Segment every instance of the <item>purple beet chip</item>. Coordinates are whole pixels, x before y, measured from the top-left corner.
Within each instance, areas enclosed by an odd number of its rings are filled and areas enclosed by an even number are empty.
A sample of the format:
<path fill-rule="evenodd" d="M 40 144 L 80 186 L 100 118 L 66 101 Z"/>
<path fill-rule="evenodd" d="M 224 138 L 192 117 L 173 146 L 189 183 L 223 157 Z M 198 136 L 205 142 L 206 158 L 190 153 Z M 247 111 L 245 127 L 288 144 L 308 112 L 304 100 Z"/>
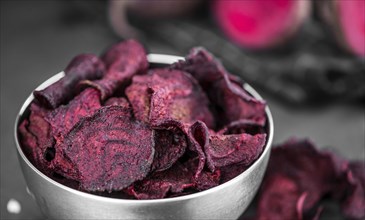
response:
<path fill-rule="evenodd" d="M 143 179 L 149 173 L 153 160 L 154 154 L 152 130 L 140 123 L 132 120 L 131 116 L 128 116 L 130 110 L 119 106 L 108 106 L 100 108 L 93 116 L 83 118 L 66 136 L 63 143 L 59 143 L 56 147 L 57 152 L 55 160 L 59 163 L 57 168 L 65 176 L 79 181 L 81 189 L 89 191 L 108 191 L 124 189 L 134 182 Z M 71 171 L 67 169 L 71 163 L 74 170 Z"/>
<path fill-rule="evenodd" d="M 96 81 L 92 81 L 88 80 L 83 82 L 83 86 L 90 86 L 95 88 L 99 90 L 101 94 L 101 100 L 104 100 L 109 97 L 113 95 L 120 87 L 124 87 L 131 79 L 135 75 L 146 71 L 148 67 L 148 63 L 145 50 L 141 44 L 134 40 L 128 40 L 117 44 L 113 46 L 106 53 L 102 58 L 106 65 L 107 69 L 106 73 L 102 79 Z"/>
<path fill-rule="evenodd" d="M 157 127 L 154 127 L 155 131 L 154 133 L 155 151 L 155 155 L 151 170 L 154 171 L 161 171 L 165 170 L 169 168 L 184 154 L 188 144 L 186 135 L 183 128 L 181 124 L 175 121 L 167 121 L 163 124 L 161 124 Z"/>
<path fill-rule="evenodd" d="M 47 87 L 46 89 L 38 91 L 34 91 L 34 95 L 35 99 L 39 101 L 45 107 L 53 109 L 57 107 L 62 104 L 66 104 L 66 102 L 73 98 L 77 91 L 76 87 L 79 82 L 83 80 L 92 80 L 96 79 L 101 78 L 104 73 L 105 69 L 103 62 L 96 56 L 91 54 L 82 54 L 75 57 L 69 64 L 64 71 L 65 72 L 65 76 L 55 83 Z"/>
<path fill-rule="evenodd" d="M 242 83 L 237 81 L 235 77 L 229 74 L 219 62 L 207 51 L 203 48 L 193 48 L 190 53 L 186 58 L 185 61 L 180 61 L 177 63 L 173 64 L 171 68 L 185 71 L 191 74 L 199 83 L 209 98 L 216 105 L 216 113 L 220 116 L 221 126 L 242 119 L 248 119 L 253 120 L 262 125 L 264 125 L 266 120 L 265 115 L 265 102 L 256 99 L 247 94 L 242 87 Z"/>
<path fill-rule="evenodd" d="M 238 163 L 244 166 L 248 166 L 256 160 L 262 152 L 264 148 L 266 141 L 266 134 L 258 134 L 256 135 L 244 134 L 220 135 L 211 135 L 209 139 L 209 143 L 205 149 L 204 148 L 207 159 L 207 164 L 211 171 L 214 171 L 216 167 L 220 167 L 227 166 L 233 164 Z"/>
<path fill-rule="evenodd" d="M 158 199 L 166 197 L 168 193 L 177 193 L 181 192 L 185 189 L 194 186 L 194 184 L 192 181 L 192 173 L 185 167 L 178 163 L 177 162 L 174 166 L 167 170 L 161 172 L 157 172 L 148 177 L 141 181 L 134 184 L 128 189 L 129 193 L 133 195 L 138 199 Z"/>

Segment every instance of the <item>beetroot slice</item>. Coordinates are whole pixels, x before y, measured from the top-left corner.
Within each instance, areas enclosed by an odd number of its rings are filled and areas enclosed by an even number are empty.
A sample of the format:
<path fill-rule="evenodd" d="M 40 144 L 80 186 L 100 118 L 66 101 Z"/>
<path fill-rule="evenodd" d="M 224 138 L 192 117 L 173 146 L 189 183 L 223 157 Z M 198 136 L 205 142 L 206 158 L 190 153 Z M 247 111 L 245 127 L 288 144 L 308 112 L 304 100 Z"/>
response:
<path fill-rule="evenodd" d="M 267 170 L 258 198 L 258 208 L 257 213 L 258 219 L 265 219 L 271 216 L 276 216 L 280 219 L 286 219 L 288 213 L 292 213 L 297 209 L 298 218 L 314 214 L 313 218 L 318 218 L 322 208 L 314 210 L 320 203 L 322 199 L 328 196 L 339 201 L 344 215 L 348 218 L 355 219 L 360 219 L 365 217 L 364 209 L 365 205 L 364 188 L 365 170 L 363 162 L 358 162 L 350 163 L 330 152 L 318 151 L 314 145 L 309 140 L 302 140 L 292 139 L 277 147 L 273 148 Z M 293 187 L 294 191 L 288 190 L 291 187 L 285 186 L 288 181 Z M 298 197 L 295 209 L 292 205 L 296 197 Z"/>
<path fill-rule="evenodd" d="M 294 1 L 290 0 L 276 0 L 254 1 L 237 1 L 215 0 L 212 7 L 217 22 L 225 34 L 233 41 L 239 45 L 253 49 L 262 49 L 274 46 L 284 42 L 296 32 L 308 16 L 310 11 L 310 1 L 304 0 L 298 0 Z"/>
<path fill-rule="evenodd" d="M 134 40 L 128 40 L 122 42 L 115 45 L 104 54 L 102 58 L 107 68 L 107 72 L 101 80 L 93 81 L 88 80 L 83 82 L 83 86 L 90 86 L 96 88 L 100 91 L 101 95 L 101 100 L 104 100 L 114 94 L 115 91 L 126 85 L 135 74 L 142 73 L 148 69 L 148 63 L 145 50 L 141 44 Z"/>
<path fill-rule="evenodd" d="M 62 142 L 64 136 L 70 131 L 72 127 L 84 117 L 92 115 L 97 110 L 101 107 L 100 100 L 100 95 L 99 91 L 93 88 L 88 88 L 84 90 L 66 105 L 63 105 L 52 111 L 49 111 L 46 116 L 46 120 L 48 121 L 52 128 L 52 134 L 58 142 Z"/>
<path fill-rule="evenodd" d="M 207 164 L 210 170 L 213 171 L 218 167 L 228 166 L 232 164 L 239 163 L 244 166 L 248 166 L 257 159 L 262 152 L 264 148 L 266 141 L 266 134 L 259 134 L 255 135 L 245 134 L 234 134 L 232 135 L 211 135 L 209 138 L 209 143 L 204 150 L 207 158 Z"/>
<path fill-rule="evenodd" d="M 197 157 L 199 162 L 197 167 L 196 168 L 194 178 L 198 178 L 204 168 L 206 161 L 206 156 L 204 152 L 204 149 L 208 147 L 207 146 L 209 143 L 209 131 L 207 127 L 203 122 L 199 121 L 198 121 L 191 125 L 191 126 L 188 131 L 189 145 L 189 149 L 197 154 Z"/>
<path fill-rule="evenodd" d="M 342 210 L 346 217 L 353 219 L 361 219 L 365 217 L 365 161 L 354 161 L 349 164 L 349 169 L 346 180 L 346 184 L 348 193 L 347 193 L 342 201 L 341 206 Z"/>
<path fill-rule="evenodd" d="M 150 108 L 151 96 L 153 92 L 149 87 L 151 83 L 151 76 L 152 75 L 149 74 L 145 75 L 137 75 L 132 78 L 132 82 L 130 86 L 127 87 L 125 91 L 126 95 L 132 106 L 134 115 L 137 120 L 142 121 L 146 123 L 149 123 L 149 116 Z"/>
<path fill-rule="evenodd" d="M 147 75 L 141 76 L 135 76 L 131 85 L 125 90 L 128 98 L 132 104 L 135 115 L 137 119 L 148 122 L 152 125 L 158 124 L 166 120 L 177 120 L 183 123 L 192 123 L 198 120 L 205 122 L 210 127 L 214 127 L 214 119 L 208 107 L 209 106 L 209 102 L 199 85 L 189 74 L 177 70 L 161 69 L 152 69 Z"/>
<path fill-rule="evenodd" d="M 166 121 L 164 123 L 154 127 L 155 131 L 154 133 L 155 151 L 155 155 L 151 170 L 154 171 L 161 171 L 165 170 L 169 168 L 184 154 L 188 144 L 186 135 L 182 124 L 176 121 Z"/>
<path fill-rule="evenodd" d="M 150 121 L 151 125 L 167 119 L 172 119 L 180 121 L 183 123 L 191 123 L 199 120 L 204 122 L 209 127 L 214 127 L 214 119 L 208 108 L 209 103 L 208 99 L 195 79 L 188 74 L 178 70 L 160 69 L 156 69 L 149 71 L 151 72 L 152 80 L 150 87 L 153 92 L 151 98 Z"/>
<path fill-rule="evenodd" d="M 302 219 L 302 213 L 298 213 L 297 207 L 299 199 L 302 194 L 297 182 L 287 176 L 278 174 L 266 179 L 262 187 L 264 191 L 261 197 L 259 197 L 258 210 L 257 215 L 255 219 L 259 220 L 270 219 Z"/>
<path fill-rule="evenodd" d="M 29 121 L 24 129 L 28 132 L 24 134 L 26 135 L 29 145 L 33 148 L 28 150 L 32 151 L 32 159 L 42 172 L 48 174 L 53 172 L 51 171 L 52 166 L 50 162 L 53 158 L 52 151 L 51 153 L 54 144 L 54 140 L 51 134 L 51 127 L 49 123 L 45 119 L 46 113 L 47 115 L 48 110 L 42 108 L 37 104 L 33 102 L 30 107 L 30 112 Z M 33 149 L 34 140 L 36 141 L 36 147 Z M 47 154 L 50 153 L 50 155 Z"/>
<path fill-rule="evenodd" d="M 64 104 L 68 101 L 73 98 L 77 91 L 75 86 L 82 80 L 92 80 L 96 79 L 101 78 L 104 73 L 105 69 L 103 62 L 96 56 L 91 54 L 81 54 L 72 59 L 72 60 L 69 64 L 64 71 L 66 75 L 58 81 L 43 90 L 38 91 L 34 91 L 34 97 L 45 107 L 53 109 L 58 107 L 59 105 Z"/>
<path fill-rule="evenodd" d="M 191 74 L 198 82 L 208 96 L 209 100 L 214 104 L 216 116 L 220 118 L 218 127 L 221 127 L 234 121 L 245 119 L 253 120 L 259 124 L 264 125 L 266 120 L 265 115 L 265 103 L 252 97 L 242 88 L 242 84 L 234 80 L 234 77 L 229 77 L 231 76 L 224 68 L 209 52 L 202 48 L 193 48 L 190 53 L 186 58 L 185 61 L 178 62 L 172 65 L 171 68 L 185 71 Z"/>
<path fill-rule="evenodd" d="M 212 172 L 204 170 L 197 176 L 193 176 L 194 187 L 197 191 L 201 191 L 209 189 L 218 185 L 219 185 L 221 177 L 221 170 L 217 169 L 213 172 Z M 188 170 L 194 174 L 198 167 L 200 162 L 198 157 L 191 159 L 184 163 L 184 166 L 186 166 Z"/>
<path fill-rule="evenodd" d="M 332 1 L 320 1 L 316 2 L 320 9 L 322 17 L 336 39 L 339 45 L 346 50 L 353 54 L 361 57 L 365 57 L 365 41 L 364 43 L 365 34 L 364 30 L 365 26 L 365 15 L 364 11 L 365 7 L 365 2 L 360 0 L 334 0 Z"/>
<path fill-rule="evenodd" d="M 177 193 L 181 192 L 185 189 L 194 186 L 194 184 L 192 181 L 192 174 L 187 168 L 183 166 L 179 163 L 177 163 L 169 169 L 161 172 L 156 172 L 150 176 L 141 181 L 137 182 L 130 187 L 129 186 L 128 192 L 133 195 L 138 199 L 160 199 L 166 197 L 168 193 Z"/>
<path fill-rule="evenodd" d="M 132 120 L 129 109 L 118 106 L 109 106 L 100 108 L 94 115 L 88 117 L 84 117 L 66 136 L 63 143 L 59 143 L 56 148 L 60 158 L 58 165 L 59 172 L 66 177 L 80 181 L 80 188 L 89 191 L 105 191 L 120 190 L 128 186 L 134 182 L 143 179 L 148 174 L 154 157 L 153 138 L 152 139 L 153 132 L 143 124 Z M 70 163 L 74 169 L 68 171 Z"/>

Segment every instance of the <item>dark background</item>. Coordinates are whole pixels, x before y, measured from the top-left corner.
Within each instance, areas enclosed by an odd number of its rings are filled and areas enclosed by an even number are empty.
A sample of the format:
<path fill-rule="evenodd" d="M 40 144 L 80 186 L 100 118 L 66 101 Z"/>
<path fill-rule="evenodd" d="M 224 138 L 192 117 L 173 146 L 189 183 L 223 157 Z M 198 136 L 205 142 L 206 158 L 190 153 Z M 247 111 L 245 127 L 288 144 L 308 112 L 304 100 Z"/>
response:
<path fill-rule="evenodd" d="M 14 120 L 22 104 L 35 87 L 56 73 L 62 71 L 72 57 L 80 53 L 92 53 L 99 54 L 109 45 L 120 40 L 108 26 L 104 8 L 83 17 L 75 8 L 73 4 L 69 4 L 59 1 L 17 1 L 1 1 L 1 33 L 0 37 L 1 59 L 0 67 L 1 73 L 1 191 L 1 219 L 38 219 L 43 218 L 36 204 L 26 192 L 26 186 L 19 165 L 14 142 Z M 274 96 L 259 90 L 261 94 L 267 101 L 273 114 L 275 128 L 274 143 L 280 143 L 293 136 L 301 138 L 309 137 L 321 148 L 330 147 L 346 158 L 365 160 L 364 149 L 364 117 L 364 106 L 355 103 L 334 102 L 325 105 L 309 104 L 294 107 L 282 102 Z M 152 42 L 147 46 L 150 52 L 183 55 L 189 51 L 177 51 L 161 42 Z M 20 202 L 22 210 L 18 215 L 7 212 L 7 202 L 12 198 Z M 334 218 L 338 213 L 329 211 L 323 218 Z M 219 58 L 222 54 L 216 54 Z"/>

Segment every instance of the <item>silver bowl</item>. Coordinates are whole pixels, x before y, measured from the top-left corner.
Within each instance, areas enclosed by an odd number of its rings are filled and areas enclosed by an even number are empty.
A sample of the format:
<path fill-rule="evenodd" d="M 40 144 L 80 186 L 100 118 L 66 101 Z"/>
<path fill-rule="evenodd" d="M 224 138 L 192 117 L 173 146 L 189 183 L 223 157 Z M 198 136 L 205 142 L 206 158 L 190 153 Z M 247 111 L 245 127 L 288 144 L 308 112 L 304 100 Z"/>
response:
<path fill-rule="evenodd" d="M 216 187 L 200 192 L 188 195 L 172 198 L 149 200 L 132 200 L 111 198 L 90 194 L 73 189 L 57 182 L 48 177 L 41 172 L 28 160 L 19 144 L 17 128 L 20 120 L 33 99 L 33 95 L 30 95 L 26 100 L 20 110 L 15 122 L 15 141 L 17 149 L 19 161 L 26 181 L 28 193 L 35 199 L 44 214 L 52 219 L 237 219 L 246 209 L 255 195 L 260 185 L 268 163 L 273 136 L 273 123 L 272 116 L 268 107 L 266 109 L 268 137 L 264 151 L 260 156 L 246 171 L 229 181 Z M 167 65 L 184 58 L 176 56 L 156 54 L 148 54 L 148 60 L 153 65 Z M 37 90 L 42 89 L 57 81 L 65 75 L 61 72 L 48 79 L 37 88 Z M 262 99 L 258 93 L 248 84 L 243 84 L 244 88 L 253 96 L 258 99 Z"/>

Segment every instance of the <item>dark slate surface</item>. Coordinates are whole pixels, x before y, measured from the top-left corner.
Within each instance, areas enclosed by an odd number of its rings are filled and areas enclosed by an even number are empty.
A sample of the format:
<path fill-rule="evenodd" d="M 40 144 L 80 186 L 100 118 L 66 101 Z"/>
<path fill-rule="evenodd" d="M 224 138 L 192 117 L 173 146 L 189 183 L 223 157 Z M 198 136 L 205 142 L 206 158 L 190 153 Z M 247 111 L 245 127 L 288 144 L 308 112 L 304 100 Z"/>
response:
<path fill-rule="evenodd" d="M 97 19 L 90 17 L 81 21 L 75 14 L 64 17 L 65 12 L 72 11 L 71 6 L 59 1 L 20 1 L 1 1 L 1 33 L 0 37 L 1 59 L 0 67 L 1 73 L 1 186 L 1 205 L 0 209 L 1 219 L 40 219 L 44 218 L 36 204 L 26 192 L 26 185 L 19 165 L 13 138 L 14 121 L 20 107 L 26 98 L 36 86 L 54 74 L 62 70 L 71 58 L 79 53 L 89 52 L 98 54 L 107 46 L 119 40 L 108 27 L 103 14 L 96 15 Z M 271 108 L 274 117 L 275 127 L 275 134 L 274 143 L 279 143 L 292 136 L 303 137 L 309 137 L 321 147 L 326 147 L 330 146 L 348 159 L 365 159 L 364 150 L 364 106 L 340 103 L 323 106 L 312 106 L 292 107 L 284 105 L 269 94 L 261 93 Z M 162 44 L 155 43 L 148 46 L 150 52 L 172 54 L 177 53 Z M 21 211 L 18 215 L 7 212 L 7 204 L 10 199 L 14 199 L 20 202 Z M 339 218 L 336 211 L 331 212 L 331 207 L 324 217 L 334 219 Z M 70 22 L 74 18 L 77 22 Z"/>

